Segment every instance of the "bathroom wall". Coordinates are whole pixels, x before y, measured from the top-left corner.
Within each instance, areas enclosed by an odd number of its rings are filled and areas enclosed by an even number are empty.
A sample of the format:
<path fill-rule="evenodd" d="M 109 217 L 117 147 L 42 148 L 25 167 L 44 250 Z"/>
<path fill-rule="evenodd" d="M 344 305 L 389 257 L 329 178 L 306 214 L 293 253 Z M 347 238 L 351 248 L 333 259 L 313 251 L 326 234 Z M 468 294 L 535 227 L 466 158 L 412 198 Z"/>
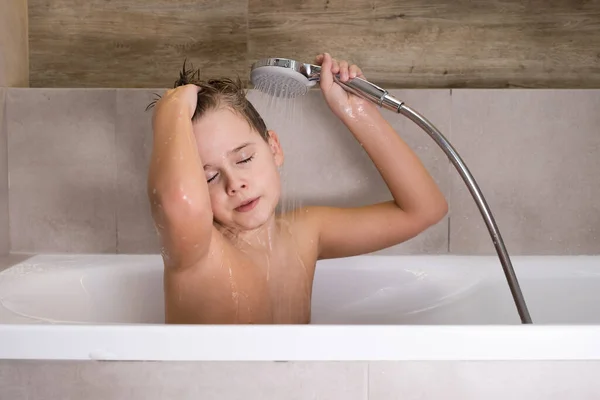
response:
<path fill-rule="evenodd" d="M 338 57 L 350 59 L 363 67 L 370 79 L 389 88 L 463 88 L 486 87 L 600 88 L 600 2 L 580 0 L 536 1 L 506 0 L 469 1 L 443 0 L 426 1 L 420 0 L 385 1 L 379 0 L 234 0 L 230 1 L 208 0 L 199 1 L 129 0 L 114 1 L 96 0 L 29 0 L 31 76 L 32 87 L 171 87 L 184 58 L 190 58 L 207 76 L 240 74 L 245 80 L 251 63 L 262 57 L 285 57 L 311 61 L 317 52 L 329 51 Z"/>
<path fill-rule="evenodd" d="M 152 141 L 151 113 L 143 110 L 161 89 L 50 89 L 8 89 L 6 109 L 10 183 L 10 237 L 12 252 L 159 253 L 159 246 L 150 216 L 146 192 L 146 176 Z M 393 94 L 430 119 L 450 140 L 464 159 L 485 195 L 511 254 L 600 254 L 600 179 L 597 173 L 600 169 L 600 90 L 474 90 L 425 89 L 421 90 L 393 90 Z M 285 204 L 323 204 L 343 206 L 361 205 L 391 199 L 387 188 L 364 151 L 345 128 L 328 110 L 319 92 L 314 90 L 294 104 L 282 102 L 269 103 L 269 98 L 251 90 L 249 97 L 263 114 L 269 127 L 279 132 L 286 157 L 283 173 Z M 494 254 L 494 249 L 482 219 L 464 184 L 443 153 L 427 135 L 405 118 L 385 112 L 386 117 L 421 158 L 448 198 L 451 209 L 447 218 L 414 239 L 382 252 L 388 254 Z"/>
<path fill-rule="evenodd" d="M 501 399 L 529 400 L 534 399 L 597 399 L 600 395 L 600 384 L 597 377 L 600 372 L 600 363 L 596 361 L 479 361 L 473 362 L 443 361 L 350 362 L 95 362 L 0 361 L 0 398 L 15 400 L 79 398 L 92 400 L 99 399 L 176 399 L 180 400 L 195 399 L 276 399 L 287 398 L 297 400 L 321 399 L 382 400 L 396 399 L 415 400 L 454 398 L 466 400 Z"/>
<path fill-rule="evenodd" d="M 28 42 L 28 5 L 27 0 L 2 0 L 0 8 L 0 87 L 25 87 L 29 86 Z"/>

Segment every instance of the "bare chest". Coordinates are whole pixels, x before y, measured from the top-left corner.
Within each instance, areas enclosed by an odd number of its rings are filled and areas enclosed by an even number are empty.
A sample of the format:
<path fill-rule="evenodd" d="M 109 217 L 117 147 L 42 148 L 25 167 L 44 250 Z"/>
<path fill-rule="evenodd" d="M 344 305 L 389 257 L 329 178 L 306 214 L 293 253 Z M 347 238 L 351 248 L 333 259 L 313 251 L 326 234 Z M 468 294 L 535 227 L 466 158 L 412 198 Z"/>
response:
<path fill-rule="evenodd" d="M 308 323 L 310 319 L 312 284 L 314 273 L 314 263 L 303 259 L 300 255 L 293 252 L 284 253 L 267 256 L 257 256 L 249 258 L 241 259 L 232 272 L 238 275 L 231 278 L 238 292 L 236 307 L 249 309 L 253 306 L 269 311 L 273 323 L 281 324 L 290 323 Z"/>
<path fill-rule="evenodd" d="M 310 319 L 311 297 L 315 263 L 294 251 L 287 250 L 272 254 L 267 254 L 236 251 L 222 255 L 206 264 L 180 274 L 165 275 L 166 308 L 173 322 L 198 323 L 279 324 L 291 324 L 308 323 Z"/>

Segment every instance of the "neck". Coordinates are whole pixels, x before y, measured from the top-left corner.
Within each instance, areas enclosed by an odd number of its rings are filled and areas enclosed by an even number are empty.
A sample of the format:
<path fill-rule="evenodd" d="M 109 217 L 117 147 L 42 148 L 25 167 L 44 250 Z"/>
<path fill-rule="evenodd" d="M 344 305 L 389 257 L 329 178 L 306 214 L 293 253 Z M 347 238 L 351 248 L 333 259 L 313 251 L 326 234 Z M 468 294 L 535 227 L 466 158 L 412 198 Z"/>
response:
<path fill-rule="evenodd" d="M 270 253 L 274 249 L 278 235 L 278 225 L 275 217 L 273 214 L 264 224 L 257 228 L 252 230 L 244 230 L 226 227 L 217 224 L 219 231 L 232 242 L 234 246 L 245 251 L 251 249 L 257 251 L 266 252 Z"/>

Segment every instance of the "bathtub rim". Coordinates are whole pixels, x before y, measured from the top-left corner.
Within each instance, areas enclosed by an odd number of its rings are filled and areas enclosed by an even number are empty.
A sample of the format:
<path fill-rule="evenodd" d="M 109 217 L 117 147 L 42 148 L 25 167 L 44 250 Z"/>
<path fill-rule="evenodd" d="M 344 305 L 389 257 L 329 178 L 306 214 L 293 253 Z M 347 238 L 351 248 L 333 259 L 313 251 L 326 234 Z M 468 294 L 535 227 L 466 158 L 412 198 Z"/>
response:
<path fill-rule="evenodd" d="M 114 361 L 419 361 L 552 360 L 600 360 L 600 325 L 472 325 L 384 326 L 314 325 L 302 326 L 280 325 L 276 326 L 172 325 L 15 325 L 0 325 L 0 360 L 91 360 Z"/>

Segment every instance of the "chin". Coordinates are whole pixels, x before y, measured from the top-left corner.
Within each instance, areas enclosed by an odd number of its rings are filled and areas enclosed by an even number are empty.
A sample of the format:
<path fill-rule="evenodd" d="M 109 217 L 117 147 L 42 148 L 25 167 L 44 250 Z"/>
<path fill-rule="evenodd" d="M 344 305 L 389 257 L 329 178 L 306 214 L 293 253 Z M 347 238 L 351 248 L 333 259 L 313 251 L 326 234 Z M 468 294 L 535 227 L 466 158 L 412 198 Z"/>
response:
<path fill-rule="evenodd" d="M 269 222 L 274 215 L 275 208 L 269 204 L 259 204 L 257 208 L 246 214 L 238 215 L 237 221 L 237 225 L 241 227 L 244 230 L 254 230 L 259 228 Z M 260 200 L 265 200 L 264 198 Z"/>
<path fill-rule="evenodd" d="M 273 214 L 264 213 L 261 215 L 255 215 L 242 221 L 240 221 L 240 225 L 244 225 L 243 226 L 245 230 L 255 230 L 263 226 L 269 222 Z"/>

